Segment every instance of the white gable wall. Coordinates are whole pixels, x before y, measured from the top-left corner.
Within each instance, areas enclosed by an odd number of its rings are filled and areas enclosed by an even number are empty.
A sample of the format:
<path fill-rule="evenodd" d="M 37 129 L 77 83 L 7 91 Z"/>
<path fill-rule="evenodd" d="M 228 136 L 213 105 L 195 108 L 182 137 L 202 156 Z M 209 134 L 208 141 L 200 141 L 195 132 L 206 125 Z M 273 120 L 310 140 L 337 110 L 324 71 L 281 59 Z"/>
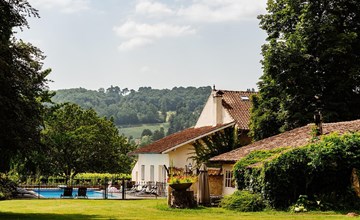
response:
<path fill-rule="evenodd" d="M 215 126 L 218 124 L 226 124 L 234 121 L 226 109 L 222 106 L 221 102 L 221 97 L 214 97 L 214 91 L 209 97 L 199 117 L 195 126 L 195 128 L 197 128 L 207 126 Z M 216 99 L 220 99 L 220 100 L 216 100 Z"/>
<path fill-rule="evenodd" d="M 210 95 L 207 101 L 204 106 L 204 107 L 199 117 L 195 126 L 195 128 L 212 125 L 213 121 L 212 117 L 211 117 L 213 112 L 212 107 L 213 109 L 213 97 L 214 96 Z"/>

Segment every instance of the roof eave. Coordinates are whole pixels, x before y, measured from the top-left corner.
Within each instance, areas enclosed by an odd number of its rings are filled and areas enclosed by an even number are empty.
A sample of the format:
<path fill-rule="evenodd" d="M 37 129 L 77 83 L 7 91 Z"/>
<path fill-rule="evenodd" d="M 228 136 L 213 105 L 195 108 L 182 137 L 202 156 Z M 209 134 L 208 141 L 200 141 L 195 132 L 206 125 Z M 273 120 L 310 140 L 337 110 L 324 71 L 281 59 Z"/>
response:
<path fill-rule="evenodd" d="M 236 160 L 225 160 L 221 159 L 211 160 L 212 159 L 209 160 L 211 164 L 212 163 L 216 164 L 214 163 L 229 164 L 234 164 L 238 161 Z"/>
<path fill-rule="evenodd" d="M 147 154 L 161 154 L 161 152 L 131 152 L 127 155 L 133 156 L 132 155 Z"/>
<path fill-rule="evenodd" d="M 173 147 L 168 149 L 161 152 L 163 154 L 165 154 L 178 148 L 189 143 L 191 143 L 197 140 L 209 135 L 210 134 L 214 133 L 228 127 L 234 126 L 236 124 L 235 120 L 234 122 L 232 122 L 216 129 L 199 136 L 184 142 L 176 145 Z"/>

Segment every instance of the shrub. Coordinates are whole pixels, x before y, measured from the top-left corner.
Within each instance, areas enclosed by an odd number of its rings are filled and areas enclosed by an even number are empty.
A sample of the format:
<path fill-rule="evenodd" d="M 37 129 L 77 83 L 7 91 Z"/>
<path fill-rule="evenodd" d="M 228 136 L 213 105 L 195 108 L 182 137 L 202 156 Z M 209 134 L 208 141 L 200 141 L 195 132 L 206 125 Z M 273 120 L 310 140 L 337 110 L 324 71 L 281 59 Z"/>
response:
<path fill-rule="evenodd" d="M 119 180 L 123 178 L 126 179 L 131 179 L 131 175 L 127 174 L 119 173 L 121 174 L 101 173 L 78 173 L 74 178 L 71 183 L 72 184 L 77 184 L 94 186 L 95 185 L 102 184 L 110 180 Z M 44 184 L 53 185 L 66 184 L 70 184 L 70 182 L 66 183 L 66 178 L 63 176 L 50 176 L 46 177 L 42 176 L 36 177 L 38 176 L 24 176 L 24 181 L 22 182 L 23 184 L 32 185 Z"/>
<path fill-rule="evenodd" d="M 290 207 L 290 211 L 299 212 L 307 212 L 309 210 L 318 210 L 319 204 L 318 205 L 315 201 L 309 200 L 309 199 L 307 195 L 300 195 L 294 206 Z"/>
<path fill-rule="evenodd" d="M 9 199 L 16 195 L 16 185 L 14 182 L 7 178 L 8 177 L 4 174 L 0 174 L 0 200 Z"/>
<path fill-rule="evenodd" d="M 114 181 L 122 179 L 122 178 L 127 179 L 131 179 L 131 175 L 127 174 L 119 173 L 121 174 L 102 173 L 80 173 L 76 175 L 74 179 L 75 183 L 79 183 L 85 185 L 95 185 L 102 184 L 107 181 L 113 180 Z"/>
<path fill-rule="evenodd" d="M 242 191 L 237 191 L 231 195 L 227 196 L 224 197 L 221 201 L 220 206 L 226 209 L 234 210 L 244 212 L 250 212 L 261 211 L 266 207 L 263 199 L 260 193 L 252 193 L 248 191 L 244 190 Z"/>

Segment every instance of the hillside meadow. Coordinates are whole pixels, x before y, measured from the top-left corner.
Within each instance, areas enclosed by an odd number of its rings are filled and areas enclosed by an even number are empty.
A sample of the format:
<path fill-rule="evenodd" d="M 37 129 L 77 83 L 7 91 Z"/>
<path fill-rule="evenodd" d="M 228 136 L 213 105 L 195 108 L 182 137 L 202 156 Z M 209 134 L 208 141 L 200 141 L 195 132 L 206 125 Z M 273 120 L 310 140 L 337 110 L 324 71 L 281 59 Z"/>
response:
<path fill-rule="evenodd" d="M 311 212 L 299 214 L 286 212 L 270 211 L 248 213 L 244 213 L 226 210 L 221 208 L 214 208 L 200 207 L 196 209 L 172 209 L 167 207 L 165 199 L 131 200 L 97 200 L 57 199 L 53 200 L 47 199 L 39 200 L 8 200 L 0 202 L 0 219 L 35 219 L 39 220 L 46 219 L 68 219 L 72 220 L 91 219 L 162 219 L 170 220 L 175 219 L 207 219 L 228 220 L 237 219 L 235 220 L 280 219 L 305 219 L 309 220 L 330 219 L 350 219 L 344 213 L 328 212 Z"/>
<path fill-rule="evenodd" d="M 141 137 L 141 135 L 144 129 L 148 129 L 152 131 L 153 133 L 155 130 L 159 130 L 162 127 L 167 131 L 169 127 L 169 123 L 156 123 L 154 124 L 143 124 L 125 127 L 125 126 L 119 128 L 120 135 L 121 134 L 122 134 L 127 137 L 129 137 L 131 136 L 136 139 L 140 139 Z"/>

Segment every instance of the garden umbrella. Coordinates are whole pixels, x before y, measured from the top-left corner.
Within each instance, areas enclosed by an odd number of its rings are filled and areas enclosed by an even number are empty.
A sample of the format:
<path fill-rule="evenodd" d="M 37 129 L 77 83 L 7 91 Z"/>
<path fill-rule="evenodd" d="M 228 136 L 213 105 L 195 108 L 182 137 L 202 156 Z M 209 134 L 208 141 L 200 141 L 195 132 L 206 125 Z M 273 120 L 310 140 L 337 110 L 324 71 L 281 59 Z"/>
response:
<path fill-rule="evenodd" d="M 203 205 L 209 205 L 210 203 L 210 194 L 209 185 L 207 168 L 205 164 L 203 163 L 200 168 L 198 178 L 198 186 L 197 199 L 197 203 Z"/>

